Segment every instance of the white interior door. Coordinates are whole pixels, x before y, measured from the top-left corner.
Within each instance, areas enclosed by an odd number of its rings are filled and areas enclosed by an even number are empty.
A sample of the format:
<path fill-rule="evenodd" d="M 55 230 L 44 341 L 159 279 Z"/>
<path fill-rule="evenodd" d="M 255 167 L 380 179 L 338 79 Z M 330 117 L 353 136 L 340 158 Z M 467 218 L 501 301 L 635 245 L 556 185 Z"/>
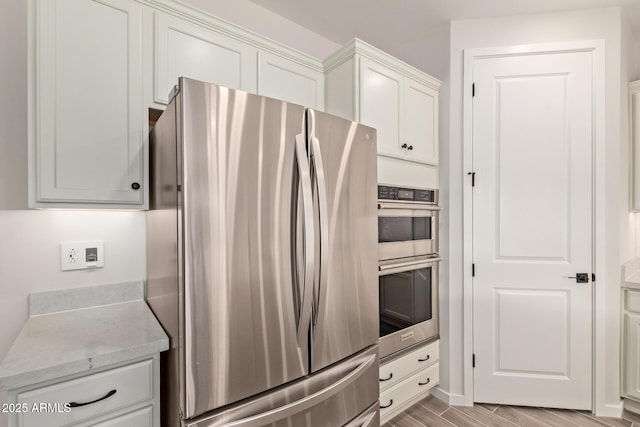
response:
<path fill-rule="evenodd" d="M 474 271 L 473 286 L 474 356 L 474 400 L 478 402 L 581 409 L 591 409 L 592 335 L 592 150 L 593 145 L 592 94 L 592 52 L 573 52 L 479 58 L 473 62 L 475 93 L 473 100 L 473 168 L 476 174 L 473 192 L 473 253 Z M 576 273 L 587 273 L 589 283 L 577 283 Z"/>

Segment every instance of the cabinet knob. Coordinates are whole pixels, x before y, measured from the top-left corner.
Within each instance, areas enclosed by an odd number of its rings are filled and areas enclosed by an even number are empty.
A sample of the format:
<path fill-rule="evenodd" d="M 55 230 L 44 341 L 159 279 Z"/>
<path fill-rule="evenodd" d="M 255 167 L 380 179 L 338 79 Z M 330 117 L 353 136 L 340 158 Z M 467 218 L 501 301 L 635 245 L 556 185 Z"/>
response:
<path fill-rule="evenodd" d="M 413 150 L 413 146 L 411 144 L 409 147 L 408 145 L 408 150 Z"/>
<path fill-rule="evenodd" d="M 140 184 L 136 182 L 135 182 L 131 184 L 131 188 L 135 190 L 141 189 L 140 188 Z"/>
<path fill-rule="evenodd" d="M 408 147 L 406 143 L 404 144 L 402 144 L 401 147 L 402 148 L 406 149 Z"/>

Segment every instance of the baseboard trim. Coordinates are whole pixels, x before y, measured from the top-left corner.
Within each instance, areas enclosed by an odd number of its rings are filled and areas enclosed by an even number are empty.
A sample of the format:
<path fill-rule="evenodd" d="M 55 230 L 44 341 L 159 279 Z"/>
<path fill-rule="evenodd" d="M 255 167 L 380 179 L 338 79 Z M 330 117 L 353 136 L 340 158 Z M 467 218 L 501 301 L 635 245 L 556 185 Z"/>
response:
<path fill-rule="evenodd" d="M 600 417 L 622 418 L 624 406 L 623 408 L 623 402 L 621 399 L 620 402 L 616 404 L 607 404 L 601 407 L 595 409 L 595 415 Z"/>
<path fill-rule="evenodd" d="M 452 394 L 447 392 L 443 390 L 438 387 L 436 387 L 430 390 L 432 395 L 450 406 L 473 406 L 473 404 L 470 405 L 467 403 L 464 395 L 456 394 Z"/>

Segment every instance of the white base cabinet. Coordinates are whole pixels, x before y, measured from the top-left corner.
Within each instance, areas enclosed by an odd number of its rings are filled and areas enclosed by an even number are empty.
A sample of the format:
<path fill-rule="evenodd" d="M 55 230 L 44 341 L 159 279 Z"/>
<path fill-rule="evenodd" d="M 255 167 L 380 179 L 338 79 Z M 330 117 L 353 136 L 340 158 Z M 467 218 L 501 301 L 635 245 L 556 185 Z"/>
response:
<path fill-rule="evenodd" d="M 623 294 L 623 345 L 622 388 L 622 395 L 625 399 L 625 408 L 634 412 L 640 411 L 640 368 L 640 290 L 624 289 Z M 628 398 L 633 402 L 627 402 Z"/>
<path fill-rule="evenodd" d="M 381 424 L 383 424 L 416 402 L 427 396 L 430 389 L 439 384 L 439 340 L 420 346 L 402 354 L 392 360 L 383 362 L 380 367 L 380 410 Z"/>
<path fill-rule="evenodd" d="M 154 357 L 104 369 L 98 372 L 69 378 L 64 378 L 37 385 L 9 391 L 9 405 L 20 410 L 10 412 L 9 427 L 35 427 L 90 426 L 113 427 L 119 426 L 159 427 L 159 356 Z"/>
<path fill-rule="evenodd" d="M 364 123 L 377 129 L 379 183 L 427 188 L 438 188 L 438 109 L 440 81 L 355 38 L 353 41 L 325 60 L 325 103 L 327 112 Z M 402 165 L 407 165 L 411 170 L 403 170 Z"/>

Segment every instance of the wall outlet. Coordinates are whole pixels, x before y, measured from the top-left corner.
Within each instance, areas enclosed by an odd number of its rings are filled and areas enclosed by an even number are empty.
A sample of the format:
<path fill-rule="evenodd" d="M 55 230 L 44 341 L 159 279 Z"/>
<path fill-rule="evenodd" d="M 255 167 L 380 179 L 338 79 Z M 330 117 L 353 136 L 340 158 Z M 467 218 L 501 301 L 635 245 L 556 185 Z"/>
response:
<path fill-rule="evenodd" d="M 95 268 L 99 268 L 104 266 L 104 241 L 79 241 L 75 242 L 61 242 L 61 271 Z"/>

